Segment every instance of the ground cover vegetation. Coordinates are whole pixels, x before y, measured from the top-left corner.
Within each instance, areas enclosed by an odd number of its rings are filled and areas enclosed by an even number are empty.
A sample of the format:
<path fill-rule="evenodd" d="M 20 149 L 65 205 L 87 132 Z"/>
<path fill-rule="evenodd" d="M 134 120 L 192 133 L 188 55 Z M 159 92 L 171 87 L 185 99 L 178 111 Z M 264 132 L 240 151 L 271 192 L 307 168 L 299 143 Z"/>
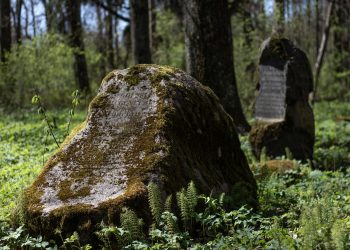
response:
<path fill-rule="evenodd" d="M 159 192 L 155 184 L 149 186 L 149 203 L 154 223 L 147 234 L 144 233 L 142 220 L 131 210 L 126 208 L 121 216 L 121 225 L 111 226 L 101 224 L 101 230 L 96 233 L 101 241 L 101 248 L 110 249 L 125 247 L 127 249 L 230 249 L 252 249 L 256 248 L 271 249 L 347 249 L 350 245 L 350 173 L 348 169 L 350 158 L 349 142 L 350 138 L 350 123 L 340 118 L 348 108 L 346 104 L 338 102 L 320 103 L 316 105 L 316 140 L 315 163 L 321 170 L 312 169 L 307 165 L 294 161 L 296 167 L 282 174 L 265 172 L 261 168 L 268 159 L 264 157 L 257 159 L 253 157 L 246 137 L 241 137 L 242 145 L 258 182 L 259 190 L 259 208 L 255 210 L 245 206 L 229 211 L 225 209 L 225 202 L 229 202 L 230 196 L 208 197 L 198 194 L 193 183 L 161 202 Z M 0 122 L 1 134 L 1 213 L 0 246 L 5 249 L 21 248 L 28 249 L 54 249 L 60 247 L 71 249 L 89 249 L 89 245 L 79 244 L 79 235 L 75 233 L 71 237 L 54 242 L 39 236 L 30 236 L 24 226 L 13 228 L 10 223 L 12 214 L 20 205 L 20 196 L 22 191 L 39 173 L 43 164 L 58 147 L 42 114 L 36 107 L 29 111 L 8 115 Z M 62 142 L 66 134 L 68 124 L 71 119 L 71 127 L 84 120 L 87 111 L 83 110 L 76 111 L 72 119 L 72 110 L 66 109 L 57 111 L 45 111 L 58 143 Z M 58 227 L 57 234 L 61 233 Z"/>
<path fill-rule="evenodd" d="M 126 207 L 121 216 L 121 225 L 107 225 L 101 222 L 101 229 L 95 232 L 100 241 L 98 247 L 106 249 L 333 249 L 350 249 L 350 163 L 349 52 L 349 4 L 347 0 L 328 1 L 324 0 L 292 1 L 252 0 L 236 1 L 228 0 L 233 37 L 234 67 L 238 91 L 244 112 L 251 124 L 258 69 L 261 43 L 271 34 L 276 17 L 282 16 L 286 37 L 290 39 L 307 54 L 315 75 L 317 93 L 314 106 L 316 133 L 313 168 L 308 164 L 302 164 L 294 160 L 292 155 L 287 154 L 294 167 L 283 173 L 270 172 L 263 169 L 269 159 L 263 154 L 259 160 L 252 155 L 247 136 L 240 136 L 241 144 L 258 184 L 259 207 L 254 210 L 249 207 L 237 205 L 237 210 L 227 210 L 225 204 L 231 200 L 227 194 L 217 197 L 203 196 L 197 193 L 194 185 L 190 183 L 176 194 L 161 201 L 157 185 L 149 185 L 149 208 L 153 216 L 153 225 L 147 229 L 136 213 Z M 23 225 L 15 226 L 11 223 L 22 219 L 13 216 L 21 207 L 21 192 L 37 177 L 47 159 L 55 152 L 70 130 L 85 119 L 90 98 L 94 96 L 103 77 L 113 68 L 125 68 L 133 64 L 132 37 L 130 25 L 131 18 L 129 1 L 111 1 L 107 0 L 81 1 L 82 13 L 71 15 L 70 6 L 63 1 L 52 0 L 42 1 L 1 0 L 1 34 L 1 46 L 0 79 L 0 249 L 92 249 L 91 245 L 80 240 L 80 236 L 76 232 L 67 238 L 63 237 L 59 227 L 55 232 L 60 240 L 47 239 L 39 235 L 30 235 Z M 151 45 L 152 63 L 177 67 L 181 69 L 186 69 L 186 48 L 182 8 L 178 1 L 151 1 L 154 5 L 151 13 L 152 41 Z M 78 79 L 76 59 L 85 56 L 86 69 L 90 94 L 82 87 L 79 94 L 75 90 L 84 79 Z M 319 72 L 312 66 L 317 65 L 322 37 L 327 37 L 328 43 Z M 331 9 L 330 28 L 327 35 L 327 9 Z M 82 37 L 78 43 L 72 44 L 71 37 L 75 33 Z M 82 16 L 78 26 L 72 23 L 72 16 Z M 79 27 L 80 23 L 84 32 L 71 29 Z M 4 38 L 17 38 L 12 43 Z M 7 25 L 13 21 L 13 27 Z"/>

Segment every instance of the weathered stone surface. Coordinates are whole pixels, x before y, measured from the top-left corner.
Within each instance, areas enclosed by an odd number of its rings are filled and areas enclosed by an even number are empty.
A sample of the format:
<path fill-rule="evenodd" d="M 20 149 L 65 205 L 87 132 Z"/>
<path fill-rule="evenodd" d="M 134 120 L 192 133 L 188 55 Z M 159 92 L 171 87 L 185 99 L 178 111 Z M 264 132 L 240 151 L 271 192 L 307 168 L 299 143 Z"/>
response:
<path fill-rule="evenodd" d="M 312 159 L 315 134 L 313 110 L 308 103 L 309 93 L 313 91 L 313 84 L 311 68 L 305 53 L 293 45 L 291 41 L 284 39 L 271 38 L 264 42 L 262 53 L 260 60 L 260 78 L 257 88 L 258 94 L 255 106 L 254 116 L 256 121 L 251 130 L 249 138 L 255 154 L 259 158 L 263 148 L 266 148 L 266 154 L 271 157 L 281 156 L 286 154 L 286 148 L 288 148 L 295 159 L 303 160 Z"/>
<path fill-rule="evenodd" d="M 60 149 L 46 164 L 43 171 L 32 185 L 25 192 L 27 224 L 32 231 L 50 234 L 59 225 L 64 232 L 80 231 L 80 235 L 89 235 L 102 220 L 106 223 L 117 223 L 122 206 L 128 206 L 136 210 L 139 215 L 147 217 L 148 211 L 146 187 L 150 181 L 156 182 L 160 187 L 164 195 L 176 192 L 192 179 L 201 193 L 211 193 L 230 192 L 233 188 L 254 202 L 256 197 L 256 184 L 240 146 L 238 138 L 232 118 L 226 113 L 213 92 L 182 71 L 173 68 L 154 65 L 138 65 L 128 69 L 113 71 L 103 81 L 98 94 L 91 103 L 88 117 L 85 122 L 76 128 L 63 144 Z"/>

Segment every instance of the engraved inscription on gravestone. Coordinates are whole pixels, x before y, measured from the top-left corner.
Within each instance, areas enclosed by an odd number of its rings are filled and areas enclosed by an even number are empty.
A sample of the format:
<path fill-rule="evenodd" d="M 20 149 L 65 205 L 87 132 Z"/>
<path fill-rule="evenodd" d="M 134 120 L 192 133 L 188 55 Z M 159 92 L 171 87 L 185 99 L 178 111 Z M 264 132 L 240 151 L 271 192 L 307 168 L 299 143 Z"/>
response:
<path fill-rule="evenodd" d="M 288 64 L 286 64 L 284 70 L 280 70 L 272 66 L 266 65 L 260 65 L 260 87 L 258 96 L 256 100 L 255 107 L 254 115 L 255 119 L 260 120 L 272 122 L 284 121 L 285 117 L 286 107 L 285 101 L 286 95 L 286 82 L 287 68 Z"/>

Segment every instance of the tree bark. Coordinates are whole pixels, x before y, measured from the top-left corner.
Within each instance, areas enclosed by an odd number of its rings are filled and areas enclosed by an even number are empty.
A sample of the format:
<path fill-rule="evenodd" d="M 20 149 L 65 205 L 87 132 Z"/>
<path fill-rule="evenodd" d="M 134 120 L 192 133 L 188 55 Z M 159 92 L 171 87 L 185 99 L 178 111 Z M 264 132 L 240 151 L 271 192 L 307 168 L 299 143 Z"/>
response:
<path fill-rule="evenodd" d="M 130 21 L 130 19 L 126 17 L 121 15 L 116 11 L 110 8 L 106 5 L 100 0 L 92 0 L 93 4 L 94 3 L 103 9 L 107 11 L 112 14 L 117 18 L 124 21 L 125 22 L 129 23 Z M 121 1 L 117 3 L 118 6 L 122 4 L 122 1 Z"/>
<path fill-rule="evenodd" d="M 131 33 L 132 47 L 133 59 L 135 64 L 146 63 L 151 63 L 150 39 L 149 24 L 149 19 L 148 0 L 130 0 L 131 14 Z"/>
<path fill-rule="evenodd" d="M 96 5 L 97 25 L 97 35 L 95 43 L 96 43 L 97 50 L 101 55 L 101 59 L 99 63 L 100 73 L 99 78 L 101 79 L 105 76 L 106 72 L 106 65 L 105 60 L 106 62 L 105 45 L 105 39 L 103 29 L 104 24 L 102 20 L 102 14 L 100 6 L 97 3 Z"/>
<path fill-rule="evenodd" d="M 334 36 L 334 45 L 336 52 L 336 71 L 337 75 L 341 75 L 350 70 L 350 43 L 349 39 L 350 35 L 349 28 L 350 30 L 350 24 L 349 20 L 350 12 L 350 3 L 346 0 L 338 0 L 335 6 L 335 20 L 334 25 L 335 23 Z M 340 77 L 339 82 L 345 86 L 349 84 L 349 77 Z"/>
<path fill-rule="evenodd" d="M 114 39 L 115 45 L 115 67 L 119 68 L 118 67 L 120 63 L 120 52 L 119 43 L 118 26 L 118 22 L 119 22 L 118 18 L 115 18 L 114 20 L 115 22 L 114 27 L 115 41 Z"/>
<path fill-rule="evenodd" d="M 1 16 L 0 20 L 1 30 L 1 36 L 0 40 L 1 46 L 1 61 L 4 62 L 6 61 L 6 53 L 8 53 L 11 49 L 11 4 L 10 0 L 2 0 L 0 1 L 1 9 Z"/>
<path fill-rule="evenodd" d="M 187 71 L 200 82 L 207 85 L 212 88 L 221 101 L 227 112 L 232 116 L 240 134 L 250 131 L 250 126 L 244 116 L 238 94 L 234 69 L 233 54 L 233 45 L 230 18 L 227 0 L 219 0 L 215 1 L 207 0 L 187 0 L 183 2 L 184 12 L 185 34 L 186 51 Z"/>
<path fill-rule="evenodd" d="M 72 48 L 74 48 L 74 55 L 75 61 L 74 66 L 74 70 L 76 81 L 80 90 L 85 94 L 91 93 L 90 92 L 89 80 L 88 76 L 87 65 L 85 56 L 85 52 L 82 34 L 83 30 L 82 29 L 80 11 L 80 0 L 66 0 L 66 6 L 68 18 L 70 29 L 70 43 Z"/>
<path fill-rule="evenodd" d="M 156 15 L 155 4 L 155 0 L 148 0 L 149 8 L 148 6 L 149 12 L 149 32 L 150 50 L 152 55 L 155 50 L 156 52 L 156 39 L 155 35 L 156 29 Z"/>
<path fill-rule="evenodd" d="M 25 10 L 25 17 L 24 32 L 25 37 L 27 38 L 31 37 L 29 35 L 28 29 L 29 23 L 29 9 L 26 3 L 24 2 L 23 6 Z"/>
<path fill-rule="evenodd" d="M 123 43 L 126 51 L 125 56 L 123 62 L 124 69 L 128 67 L 129 57 L 131 53 L 131 38 L 130 25 L 128 25 L 124 28 L 123 33 Z"/>
<path fill-rule="evenodd" d="M 33 35 L 35 38 L 36 34 L 36 20 L 34 8 L 35 3 L 34 5 L 34 0 L 30 0 L 31 6 L 32 23 L 33 27 Z"/>
<path fill-rule="evenodd" d="M 316 98 L 317 90 L 319 79 L 319 77 L 324 57 L 326 50 L 329 34 L 331 24 L 331 20 L 332 12 L 334 4 L 334 0 L 332 0 L 329 4 L 328 6 L 326 20 L 324 29 L 322 39 L 317 58 L 315 66 L 315 85 L 313 97 L 312 101 L 313 103 Z"/>
<path fill-rule="evenodd" d="M 315 49 L 316 59 L 317 59 L 319 47 L 319 35 L 320 31 L 319 20 L 319 0 L 315 0 L 315 24 L 316 34 L 315 39 L 316 51 Z"/>
<path fill-rule="evenodd" d="M 23 0 L 17 0 L 16 3 L 16 39 L 18 44 L 21 44 L 22 35 L 21 30 L 22 29 L 21 24 L 21 14 L 22 10 Z"/>
<path fill-rule="evenodd" d="M 115 68 L 114 58 L 114 54 L 113 41 L 114 41 L 113 36 L 113 29 L 114 31 L 113 22 L 113 17 L 111 13 L 109 12 L 107 13 L 106 14 L 106 39 L 107 39 L 106 43 L 106 47 L 107 51 L 106 50 L 107 57 L 107 61 L 108 69 L 111 70 Z M 113 9 L 112 2 L 112 0 L 107 0 L 107 6 L 109 9 Z"/>
<path fill-rule="evenodd" d="M 52 32 L 53 30 L 53 16 L 52 1 L 50 0 L 41 0 L 42 3 L 44 7 L 45 12 L 46 26 L 48 32 Z"/>

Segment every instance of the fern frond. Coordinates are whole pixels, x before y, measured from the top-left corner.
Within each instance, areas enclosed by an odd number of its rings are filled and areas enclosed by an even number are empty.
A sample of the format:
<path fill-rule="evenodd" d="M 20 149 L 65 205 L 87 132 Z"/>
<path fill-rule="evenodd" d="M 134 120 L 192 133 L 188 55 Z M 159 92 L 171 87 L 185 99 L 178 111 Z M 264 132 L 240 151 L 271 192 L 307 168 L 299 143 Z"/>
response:
<path fill-rule="evenodd" d="M 142 219 L 139 219 L 134 211 L 128 208 L 123 208 L 122 212 L 120 216 L 121 225 L 123 229 L 129 232 L 128 236 L 127 237 L 129 242 L 133 241 L 134 240 L 140 239 L 143 237 L 142 228 L 143 224 Z"/>
<path fill-rule="evenodd" d="M 189 209 L 188 204 L 188 200 L 186 196 L 186 191 L 183 187 L 181 191 L 177 193 L 177 202 L 180 209 L 181 217 L 185 225 L 186 226 L 190 217 Z"/>
<path fill-rule="evenodd" d="M 161 218 L 161 217 L 163 210 L 161 199 L 161 197 L 159 188 L 155 183 L 151 182 L 148 186 L 148 199 L 151 212 L 154 220 L 157 225 L 159 225 Z"/>
<path fill-rule="evenodd" d="M 193 182 L 194 181 L 191 181 L 188 186 L 186 194 L 186 198 L 188 206 L 188 211 L 191 216 L 194 213 L 196 205 L 197 205 L 198 201 L 198 197 L 196 188 Z"/>
<path fill-rule="evenodd" d="M 177 220 L 178 220 L 176 216 L 172 213 L 167 211 L 165 211 L 162 218 L 164 219 L 166 228 L 167 231 L 172 234 L 176 233 L 178 231 Z"/>
<path fill-rule="evenodd" d="M 221 194 L 219 198 L 219 204 L 222 208 L 223 207 L 225 198 L 225 193 L 224 192 L 222 193 Z"/>
<path fill-rule="evenodd" d="M 171 212 L 172 206 L 172 196 L 170 193 L 169 197 L 168 195 L 165 201 L 164 210 L 165 211 Z"/>

